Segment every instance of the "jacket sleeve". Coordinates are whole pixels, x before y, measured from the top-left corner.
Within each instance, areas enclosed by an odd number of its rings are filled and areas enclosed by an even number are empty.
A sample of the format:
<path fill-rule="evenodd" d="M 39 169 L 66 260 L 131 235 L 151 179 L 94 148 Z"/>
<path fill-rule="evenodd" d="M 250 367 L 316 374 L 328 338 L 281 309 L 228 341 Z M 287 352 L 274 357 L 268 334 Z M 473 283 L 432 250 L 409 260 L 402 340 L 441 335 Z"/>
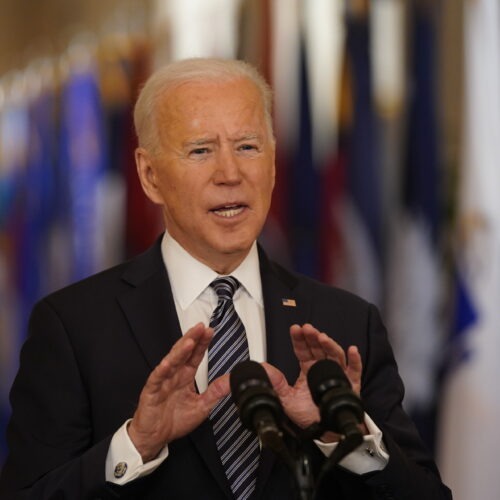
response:
<path fill-rule="evenodd" d="M 411 500 L 451 500 L 451 492 L 442 482 L 436 466 L 429 452 L 423 443 L 413 423 L 402 408 L 404 389 L 387 335 L 377 310 L 374 306 L 369 306 L 367 347 L 365 352 L 361 396 L 366 410 L 383 432 L 383 439 L 390 456 L 389 462 L 384 470 L 366 475 L 364 481 L 372 490 L 376 499 L 392 498 Z"/>
<path fill-rule="evenodd" d="M 41 301 L 34 309 L 30 319 L 28 338 L 21 351 L 20 368 L 11 391 L 12 416 L 7 430 L 9 453 L 0 478 L 0 497 L 7 499 L 106 498 L 113 498 L 112 491 L 105 482 L 105 461 L 111 436 L 94 443 L 89 400 L 73 350 L 63 324 L 55 311 L 47 301 Z"/>

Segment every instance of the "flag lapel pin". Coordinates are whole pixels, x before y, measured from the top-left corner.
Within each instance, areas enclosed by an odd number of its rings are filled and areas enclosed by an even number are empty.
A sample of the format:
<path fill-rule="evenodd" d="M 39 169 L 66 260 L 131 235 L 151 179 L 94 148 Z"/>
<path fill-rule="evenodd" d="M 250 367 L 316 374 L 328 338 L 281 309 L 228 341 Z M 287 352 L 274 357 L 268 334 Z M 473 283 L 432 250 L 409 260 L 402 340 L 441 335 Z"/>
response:
<path fill-rule="evenodd" d="M 287 298 L 282 298 L 282 305 L 286 307 L 296 307 L 296 303 L 295 299 Z"/>

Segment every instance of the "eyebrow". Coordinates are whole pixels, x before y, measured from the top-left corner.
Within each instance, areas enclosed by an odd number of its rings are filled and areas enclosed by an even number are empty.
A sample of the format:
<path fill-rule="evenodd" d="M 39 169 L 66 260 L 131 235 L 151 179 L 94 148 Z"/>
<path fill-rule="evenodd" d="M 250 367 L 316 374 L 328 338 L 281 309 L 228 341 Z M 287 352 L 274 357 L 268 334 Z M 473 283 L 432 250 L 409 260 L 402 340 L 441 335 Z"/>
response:
<path fill-rule="evenodd" d="M 230 139 L 234 142 L 238 142 L 252 140 L 263 140 L 263 136 L 260 134 L 254 133 L 250 133 L 252 134 L 245 134 L 234 139 Z"/>
<path fill-rule="evenodd" d="M 208 144 L 211 144 L 217 142 L 217 139 L 213 138 L 199 138 L 201 139 L 196 139 L 191 141 L 187 141 L 183 143 L 183 147 L 201 146 Z"/>
<path fill-rule="evenodd" d="M 218 142 L 218 138 L 212 138 L 206 137 L 184 142 L 183 145 L 185 147 L 190 147 L 203 146 L 209 144 L 213 144 Z M 231 142 L 240 142 L 252 140 L 258 140 L 262 142 L 263 138 L 262 134 L 254 133 L 248 133 L 250 134 L 245 134 L 230 139 Z"/>

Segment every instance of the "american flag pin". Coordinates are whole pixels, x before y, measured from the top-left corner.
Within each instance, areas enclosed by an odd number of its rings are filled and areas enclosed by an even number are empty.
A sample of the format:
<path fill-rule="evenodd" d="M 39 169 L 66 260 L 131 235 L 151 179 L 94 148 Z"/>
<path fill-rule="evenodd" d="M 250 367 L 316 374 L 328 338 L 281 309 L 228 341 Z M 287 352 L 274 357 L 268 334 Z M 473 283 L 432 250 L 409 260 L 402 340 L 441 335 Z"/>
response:
<path fill-rule="evenodd" d="M 295 299 L 287 298 L 282 298 L 282 305 L 286 307 L 296 307 L 296 303 Z"/>

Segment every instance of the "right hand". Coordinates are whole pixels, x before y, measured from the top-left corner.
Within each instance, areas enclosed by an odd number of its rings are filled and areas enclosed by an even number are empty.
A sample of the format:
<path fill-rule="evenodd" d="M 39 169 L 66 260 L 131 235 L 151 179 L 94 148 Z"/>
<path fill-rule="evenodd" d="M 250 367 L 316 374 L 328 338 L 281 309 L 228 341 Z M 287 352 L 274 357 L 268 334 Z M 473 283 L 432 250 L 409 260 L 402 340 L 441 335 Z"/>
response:
<path fill-rule="evenodd" d="M 208 416 L 215 404 L 229 393 L 229 375 L 222 376 L 210 383 L 206 391 L 200 395 L 195 388 L 195 374 L 213 336 L 213 330 L 199 323 L 186 332 L 184 336 L 176 342 L 170 351 L 150 374 L 141 393 L 138 406 L 128 428 L 129 437 L 145 463 L 155 458 L 166 444 L 189 433 L 201 424 Z"/>
<path fill-rule="evenodd" d="M 346 353 L 342 347 L 330 337 L 310 324 L 293 325 L 289 328 L 294 351 L 300 364 L 300 374 L 293 386 L 289 385 L 283 373 L 268 363 L 263 364 L 274 388 L 278 394 L 284 410 L 288 417 L 297 425 L 302 428 L 306 428 L 312 424 L 320 421 L 320 414 L 317 406 L 312 400 L 307 381 L 307 374 L 312 365 L 319 360 L 328 359 L 335 361 L 341 366 L 352 385 L 353 390 L 359 395 L 361 388 L 362 362 L 357 346 L 350 346 Z M 341 437 L 328 431 L 321 437 L 324 442 L 337 442 Z M 365 435 L 369 433 L 363 423 L 361 429 Z"/>

